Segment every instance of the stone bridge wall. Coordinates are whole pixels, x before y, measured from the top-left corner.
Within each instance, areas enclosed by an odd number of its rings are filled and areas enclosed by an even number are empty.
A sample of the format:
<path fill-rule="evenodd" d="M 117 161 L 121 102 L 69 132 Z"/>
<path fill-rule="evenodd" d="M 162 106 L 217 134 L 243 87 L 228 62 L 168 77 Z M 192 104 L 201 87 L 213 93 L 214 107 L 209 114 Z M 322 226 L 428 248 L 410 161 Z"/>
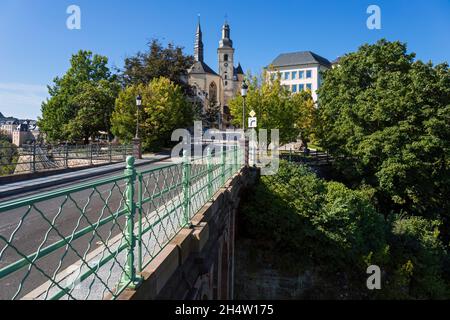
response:
<path fill-rule="evenodd" d="M 178 235 L 142 273 L 144 280 L 142 285 L 136 290 L 126 290 L 119 299 L 127 300 L 229 300 L 234 298 L 234 262 L 235 220 L 242 194 L 252 185 L 256 183 L 259 176 L 259 171 L 245 168 L 230 180 L 225 187 L 219 190 L 212 200 L 204 206 L 192 220 L 192 227 L 188 229 L 183 229 Z"/>

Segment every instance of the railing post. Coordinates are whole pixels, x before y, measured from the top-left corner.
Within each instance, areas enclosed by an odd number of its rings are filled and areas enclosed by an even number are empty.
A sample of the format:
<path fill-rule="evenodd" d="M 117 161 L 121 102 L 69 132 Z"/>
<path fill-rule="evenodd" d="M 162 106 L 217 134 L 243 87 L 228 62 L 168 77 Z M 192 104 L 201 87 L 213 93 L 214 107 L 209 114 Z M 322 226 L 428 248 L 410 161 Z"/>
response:
<path fill-rule="evenodd" d="M 32 160 L 31 165 L 32 163 L 31 169 L 31 173 L 35 173 L 36 171 L 36 144 L 37 143 L 33 142 L 32 149 Z"/>
<path fill-rule="evenodd" d="M 135 289 L 141 284 L 142 280 L 136 273 L 134 251 L 136 244 L 136 238 L 134 230 L 134 220 L 136 212 L 136 204 L 134 199 L 135 193 L 135 184 L 136 178 L 135 161 L 134 157 L 128 157 L 126 162 L 127 166 L 124 173 L 127 178 L 127 187 L 125 192 L 126 202 L 125 208 L 127 212 L 126 215 L 125 237 L 128 245 L 127 252 L 127 260 L 124 273 L 120 285 L 123 286 L 128 285 L 128 288 Z"/>
<path fill-rule="evenodd" d="M 234 162 L 235 164 L 234 169 L 235 167 L 234 171 L 234 175 L 235 174 L 237 173 L 239 169 L 238 158 L 238 147 L 237 144 L 234 148 Z"/>
<path fill-rule="evenodd" d="M 225 167 L 226 158 L 225 160 L 226 152 L 226 145 L 224 149 L 222 149 L 221 160 L 221 178 L 222 186 L 224 186 L 226 181 L 225 178 L 225 173 L 226 165 Z"/>
<path fill-rule="evenodd" d="M 65 144 L 64 147 L 64 167 L 67 169 L 69 166 L 68 157 L 69 159 L 69 149 L 67 144 Z"/>
<path fill-rule="evenodd" d="M 111 164 L 112 162 L 112 147 L 111 143 L 109 143 L 108 148 L 109 163 Z"/>
<path fill-rule="evenodd" d="M 183 192 L 184 198 L 183 196 L 184 206 L 183 204 L 184 212 L 184 226 L 188 226 L 189 225 L 190 217 L 190 206 L 191 202 L 190 195 L 190 189 L 191 183 L 190 179 L 191 163 L 186 151 L 184 151 L 183 156 Z"/>
<path fill-rule="evenodd" d="M 291 145 L 289 152 L 289 162 L 292 162 L 292 147 Z"/>
<path fill-rule="evenodd" d="M 212 198 L 213 194 L 213 180 L 212 161 L 212 151 L 210 147 L 208 147 L 207 150 L 207 164 L 208 182 L 208 192 L 209 198 Z"/>
<path fill-rule="evenodd" d="M 143 178 L 142 174 L 138 174 L 138 234 L 137 238 L 138 244 L 138 272 L 142 272 L 143 270 L 142 266 L 143 258 L 143 245 L 142 241 L 143 227 Z"/>
<path fill-rule="evenodd" d="M 92 167 L 93 163 L 93 145 L 91 144 L 89 146 L 90 160 L 90 164 Z"/>

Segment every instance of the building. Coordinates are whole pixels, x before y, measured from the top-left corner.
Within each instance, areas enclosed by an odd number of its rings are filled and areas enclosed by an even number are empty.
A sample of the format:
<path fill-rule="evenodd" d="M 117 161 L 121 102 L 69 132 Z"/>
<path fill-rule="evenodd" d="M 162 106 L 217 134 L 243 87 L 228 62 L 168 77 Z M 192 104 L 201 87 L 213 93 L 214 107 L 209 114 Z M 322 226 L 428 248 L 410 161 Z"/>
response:
<path fill-rule="evenodd" d="M 197 27 L 194 53 L 195 63 L 188 71 L 188 83 L 193 88 L 197 101 L 202 104 L 204 111 L 211 107 L 219 107 L 220 111 L 220 117 L 219 122 L 225 127 L 229 125 L 231 118 L 228 102 L 238 93 L 244 79 L 244 73 L 240 64 L 235 68 L 235 51 L 231 37 L 231 30 L 229 25 L 226 21 L 222 28 L 222 36 L 217 50 L 218 60 L 218 72 L 215 71 L 204 62 L 204 50 L 203 37 L 200 20 Z"/>
<path fill-rule="evenodd" d="M 10 138 L 12 139 L 13 133 L 17 128 L 19 125 L 19 121 L 13 120 L 9 120 L 0 125 L 0 131 L 1 131 Z"/>
<path fill-rule="evenodd" d="M 275 76 L 280 76 L 281 84 L 285 86 L 294 93 L 305 90 L 310 90 L 314 101 L 317 101 L 317 91 L 321 85 L 322 81 L 321 72 L 330 69 L 332 65 L 330 61 L 310 51 L 280 54 L 271 64 L 268 68 L 269 77 L 273 80 Z"/>
<path fill-rule="evenodd" d="M 26 121 L 17 126 L 15 130 L 12 133 L 12 143 L 18 147 L 22 147 L 23 145 L 33 143 L 36 139 L 37 134 L 38 136 L 38 131 L 36 131 L 34 125 L 30 125 L 30 122 Z"/>

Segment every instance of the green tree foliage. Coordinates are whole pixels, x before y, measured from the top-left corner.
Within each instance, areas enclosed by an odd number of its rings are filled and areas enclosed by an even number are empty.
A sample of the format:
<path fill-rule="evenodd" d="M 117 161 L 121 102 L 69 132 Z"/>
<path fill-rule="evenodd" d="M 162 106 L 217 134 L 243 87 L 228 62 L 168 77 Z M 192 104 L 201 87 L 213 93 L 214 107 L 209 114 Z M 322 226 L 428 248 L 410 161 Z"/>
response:
<path fill-rule="evenodd" d="M 246 99 L 246 110 L 249 114 L 250 110 L 254 110 L 258 118 L 258 124 L 260 128 L 269 129 L 280 129 L 280 143 L 286 143 L 295 141 L 300 134 L 306 141 L 309 137 L 312 129 L 314 110 L 314 103 L 312 98 L 310 92 L 304 91 L 294 94 L 281 85 L 279 77 L 271 81 L 266 81 L 267 77 L 265 73 L 260 81 L 254 76 L 249 85 L 248 95 Z M 240 127 L 242 126 L 243 97 L 239 95 L 228 103 L 233 117 L 233 125 Z"/>
<path fill-rule="evenodd" d="M 216 104 L 211 103 L 211 104 L 205 111 L 202 115 L 202 120 L 204 124 L 210 128 L 218 128 L 219 126 L 219 118 L 221 110 L 220 106 Z"/>
<path fill-rule="evenodd" d="M 424 299 L 428 298 L 441 299 L 450 297 L 450 274 L 448 249 L 439 238 L 439 222 L 417 217 L 392 216 L 388 221 L 376 209 L 372 203 L 373 191 L 367 188 L 352 191 L 341 183 L 325 181 L 319 178 L 307 167 L 288 163 L 282 160 L 279 172 L 276 176 L 264 177 L 243 206 L 241 215 L 243 232 L 250 238 L 260 241 L 274 243 L 277 259 L 281 261 L 288 259 L 291 269 L 303 269 L 306 264 L 317 270 L 326 283 L 333 283 L 334 291 L 331 298 L 340 298 L 344 287 L 348 288 L 347 294 L 352 298 Z M 380 266 L 383 272 L 381 292 L 371 292 L 366 288 L 367 274 L 367 267 L 374 264 Z"/>
<path fill-rule="evenodd" d="M 74 98 L 73 103 L 78 110 L 76 117 L 69 122 L 64 129 L 69 133 L 69 139 L 73 141 L 78 141 L 83 139 L 88 143 L 88 137 L 93 137 L 100 131 L 104 131 L 110 134 L 111 122 L 111 118 L 115 104 L 115 100 L 120 90 L 120 86 L 117 82 L 104 80 L 101 80 L 97 83 L 87 82 L 82 86 L 78 95 Z"/>
<path fill-rule="evenodd" d="M 192 124 L 192 110 L 183 93 L 181 87 L 166 78 L 161 77 L 153 80 L 149 83 L 130 86 L 120 93 L 116 101 L 115 110 L 112 117 L 112 132 L 121 139 L 128 142 L 134 138 L 136 130 L 137 117 L 136 96 L 141 93 L 143 104 L 139 119 L 140 127 L 140 135 L 145 150 L 152 150 L 169 145 L 173 130 L 185 127 Z"/>
<path fill-rule="evenodd" d="M 396 215 L 392 220 L 391 224 L 390 245 L 390 263 L 387 267 L 386 289 L 384 293 L 386 298 L 419 299 L 441 299 L 450 297 L 450 264 L 447 245 L 447 249 L 440 239 L 440 232 L 441 222 L 437 220 L 431 220 L 419 217 L 407 217 Z"/>
<path fill-rule="evenodd" d="M 45 133 L 48 140 L 53 142 L 62 141 L 76 141 L 82 139 L 86 142 L 100 130 L 109 132 L 109 120 L 119 88 L 115 76 L 111 75 L 110 71 L 107 66 L 108 60 L 105 56 L 94 55 L 89 51 L 80 51 L 71 57 L 71 66 L 63 77 L 54 79 L 54 84 L 48 87 L 50 96 L 42 105 L 42 117 L 38 121 L 39 128 Z"/>
<path fill-rule="evenodd" d="M 373 45 L 364 45 L 356 52 L 345 56 L 340 62 L 340 66 L 325 73 L 323 86 L 319 89 L 319 106 L 317 117 L 317 135 L 321 146 L 334 155 L 344 157 L 336 163 L 344 174 L 358 184 L 366 183 L 376 188 L 379 204 L 384 211 L 404 209 L 411 213 L 417 213 L 429 216 L 437 214 L 444 215 L 449 213 L 450 175 L 449 170 L 450 124 L 450 73 L 447 64 L 434 65 L 414 60 L 415 55 L 407 53 L 406 44 L 381 40 Z"/>
<path fill-rule="evenodd" d="M 189 93 L 190 89 L 183 79 L 187 77 L 187 70 L 193 65 L 194 61 L 193 57 L 183 53 L 183 48 L 170 43 L 165 48 L 158 40 L 154 39 L 148 44 L 148 51 L 144 52 L 140 52 L 133 56 L 125 59 L 125 64 L 123 70 L 121 70 L 121 82 L 126 86 L 142 84 L 146 84 L 155 79 L 160 77 L 164 77 L 169 79 L 183 89 L 184 93 Z"/>
<path fill-rule="evenodd" d="M 0 131 L 0 176 L 8 175 L 14 173 L 16 165 L 18 158 L 18 151 L 16 146 L 11 143 L 11 138 L 7 135 Z"/>

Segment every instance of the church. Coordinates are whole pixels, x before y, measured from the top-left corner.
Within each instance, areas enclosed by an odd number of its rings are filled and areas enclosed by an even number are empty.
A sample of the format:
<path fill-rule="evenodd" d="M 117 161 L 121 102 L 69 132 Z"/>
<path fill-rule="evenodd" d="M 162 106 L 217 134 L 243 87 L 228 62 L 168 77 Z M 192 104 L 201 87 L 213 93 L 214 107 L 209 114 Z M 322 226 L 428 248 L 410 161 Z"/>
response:
<path fill-rule="evenodd" d="M 224 128 L 229 126 L 231 119 L 230 110 L 228 106 L 228 102 L 237 95 L 240 90 L 244 77 L 244 73 L 240 63 L 236 68 L 235 65 L 233 42 L 231 39 L 231 30 L 228 22 L 225 22 L 222 28 L 222 35 L 217 52 L 218 56 L 218 72 L 215 71 L 204 62 L 204 46 L 201 25 L 199 20 L 196 33 L 196 37 L 194 49 L 194 56 L 195 60 L 194 64 L 188 71 L 188 83 L 193 88 L 197 101 L 203 105 L 203 110 L 212 107 L 217 107 L 221 110 L 220 115 L 219 124 Z"/>

